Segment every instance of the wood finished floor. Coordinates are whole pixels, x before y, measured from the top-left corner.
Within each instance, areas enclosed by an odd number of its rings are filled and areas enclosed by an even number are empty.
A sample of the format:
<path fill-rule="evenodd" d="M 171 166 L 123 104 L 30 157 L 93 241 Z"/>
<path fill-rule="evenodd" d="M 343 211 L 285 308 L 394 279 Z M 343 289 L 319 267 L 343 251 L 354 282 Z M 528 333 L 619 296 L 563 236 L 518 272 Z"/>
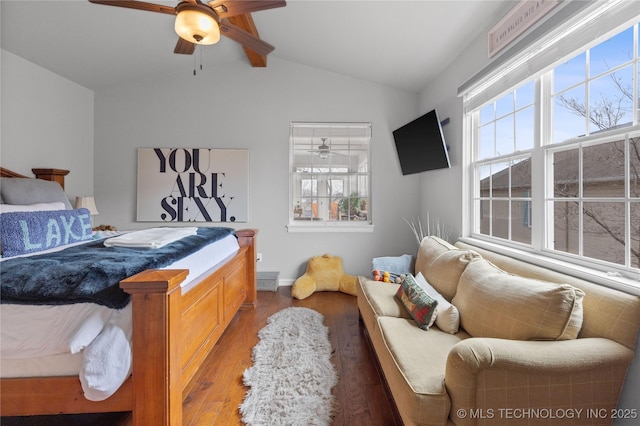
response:
<path fill-rule="evenodd" d="M 292 299 L 290 292 L 291 287 L 280 287 L 277 292 L 262 291 L 258 293 L 258 305 L 256 309 L 239 312 L 212 351 L 192 383 L 183 404 L 183 426 L 199 425 L 234 426 L 243 424 L 238 409 L 248 389 L 242 383 L 242 372 L 251 365 L 251 349 L 258 342 L 257 334 L 271 314 L 291 306 L 299 306 L 313 309 L 323 314 L 334 351 L 332 361 L 341 379 L 332 392 L 338 405 L 332 425 L 366 426 L 386 426 L 395 425 L 394 417 L 375 363 L 359 323 L 356 297 L 337 292 L 318 292 L 304 300 Z M 0 424 L 4 426 L 90 426 L 130 426 L 132 421 L 128 412 L 90 415 L 56 416 L 40 416 L 16 418 L 0 418 Z"/>

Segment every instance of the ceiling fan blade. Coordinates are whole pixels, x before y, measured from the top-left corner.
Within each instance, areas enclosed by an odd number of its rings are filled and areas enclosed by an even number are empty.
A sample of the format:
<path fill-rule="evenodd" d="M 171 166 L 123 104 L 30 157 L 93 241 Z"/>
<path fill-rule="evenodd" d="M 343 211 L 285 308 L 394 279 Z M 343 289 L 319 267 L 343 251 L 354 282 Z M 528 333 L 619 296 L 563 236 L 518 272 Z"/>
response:
<path fill-rule="evenodd" d="M 149 11 L 173 15 L 177 15 L 174 7 L 139 1 L 129 0 L 89 0 L 91 3 L 105 5 L 121 7 L 125 8 L 136 9 L 145 11 Z"/>
<path fill-rule="evenodd" d="M 224 19 L 234 16 L 257 11 L 286 6 L 286 1 L 282 0 L 213 0 L 208 3 L 210 7 L 214 10 L 220 19 Z"/>
<path fill-rule="evenodd" d="M 179 54 L 185 54 L 190 55 L 194 53 L 195 49 L 195 44 L 183 39 L 179 37 L 176 45 L 174 51 L 174 53 Z"/>
<path fill-rule="evenodd" d="M 220 30 L 223 35 L 239 43 L 243 46 L 251 50 L 260 55 L 266 55 L 275 49 L 275 47 L 250 33 L 238 27 L 231 24 L 227 21 L 222 21 L 220 24 Z"/>

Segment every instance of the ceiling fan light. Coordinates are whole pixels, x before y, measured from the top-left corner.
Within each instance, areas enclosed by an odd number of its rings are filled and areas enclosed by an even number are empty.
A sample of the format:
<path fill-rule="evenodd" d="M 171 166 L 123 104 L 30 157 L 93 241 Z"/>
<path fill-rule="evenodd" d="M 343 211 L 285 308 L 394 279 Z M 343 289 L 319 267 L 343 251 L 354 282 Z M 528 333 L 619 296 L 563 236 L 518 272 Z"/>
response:
<path fill-rule="evenodd" d="M 210 8 L 201 4 L 182 3 L 177 6 L 177 16 L 175 22 L 175 31 L 182 39 L 196 44 L 209 45 L 217 43 L 220 38 L 220 30 L 217 22 L 213 16 L 213 13 Z"/>

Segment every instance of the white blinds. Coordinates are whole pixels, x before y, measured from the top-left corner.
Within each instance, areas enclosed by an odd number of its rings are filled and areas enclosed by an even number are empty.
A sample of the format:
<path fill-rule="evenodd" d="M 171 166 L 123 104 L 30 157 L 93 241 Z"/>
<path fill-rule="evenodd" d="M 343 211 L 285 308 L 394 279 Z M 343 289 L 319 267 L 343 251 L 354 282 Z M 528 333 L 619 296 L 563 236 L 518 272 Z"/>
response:
<path fill-rule="evenodd" d="M 464 96 L 465 111 L 471 111 L 517 85 L 547 70 L 574 52 L 590 47 L 606 39 L 608 35 L 624 26 L 629 26 L 640 19 L 640 2 L 635 0 L 586 1 L 570 0 L 548 19 L 528 34 L 490 64 L 467 81 L 458 90 L 458 96 Z"/>

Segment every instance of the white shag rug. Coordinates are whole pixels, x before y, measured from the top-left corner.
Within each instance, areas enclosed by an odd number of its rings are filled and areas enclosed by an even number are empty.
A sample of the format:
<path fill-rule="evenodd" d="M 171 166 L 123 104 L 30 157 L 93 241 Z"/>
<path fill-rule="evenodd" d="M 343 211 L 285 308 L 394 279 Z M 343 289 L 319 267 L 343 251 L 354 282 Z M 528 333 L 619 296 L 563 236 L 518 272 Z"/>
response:
<path fill-rule="evenodd" d="M 338 377 L 330 360 L 332 350 L 328 337 L 328 329 L 323 323 L 324 316 L 311 309 L 300 307 L 289 307 L 278 312 L 267 318 L 267 325 L 257 333 L 260 341 L 252 350 L 253 366 L 245 370 L 243 376 L 244 384 L 250 387 L 244 401 L 239 407 L 243 423 L 252 426 L 283 425 L 298 426 L 329 426 L 334 407 L 334 400 L 330 390 L 338 383 Z"/>

